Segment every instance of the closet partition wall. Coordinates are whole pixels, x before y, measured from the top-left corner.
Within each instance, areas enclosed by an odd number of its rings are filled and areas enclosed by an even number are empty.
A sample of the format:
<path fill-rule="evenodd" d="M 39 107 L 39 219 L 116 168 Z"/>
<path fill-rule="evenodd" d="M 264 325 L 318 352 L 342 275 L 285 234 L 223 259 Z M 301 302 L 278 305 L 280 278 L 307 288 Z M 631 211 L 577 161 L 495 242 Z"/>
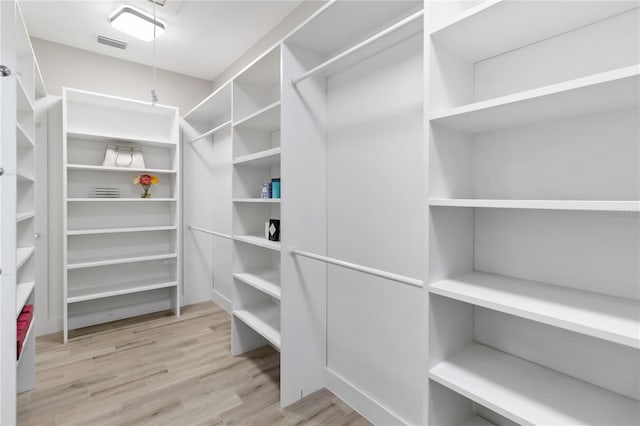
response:
<path fill-rule="evenodd" d="M 424 382 L 421 372 L 426 372 L 426 326 L 422 288 L 290 254 L 292 248 L 422 280 L 425 256 L 426 202 L 424 197 L 423 92 L 423 69 L 422 2 L 371 2 L 337 2 L 311 20 L 283 43 L 283 93 L 282 174 L 287 188 L 281 211 L 286 230 L 283 234 L 282 362 L 282 405 L 288 404 L 325 385 L 377 423 L 422 423 Z"/>

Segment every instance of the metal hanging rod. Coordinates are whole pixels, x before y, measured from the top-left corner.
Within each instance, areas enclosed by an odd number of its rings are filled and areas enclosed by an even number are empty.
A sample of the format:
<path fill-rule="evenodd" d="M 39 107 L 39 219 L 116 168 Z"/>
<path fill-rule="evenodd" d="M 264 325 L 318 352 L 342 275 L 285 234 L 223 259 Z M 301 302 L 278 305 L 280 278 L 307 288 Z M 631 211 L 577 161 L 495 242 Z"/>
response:
<path fill-rule="evenodd" d="M 193 143 L 199 140 L 217 132 L 219 130 L 231 124 L 231 120 L 230 120 L 198 136 L 190 141 L 190 143 Z"/>
<path fill-rule="evenodd" d="M 413 278 L 373 268 L 324 256 L 292 248 L 290 251 L 291 255 L 295 255 L 305 257 L 316 260 L 350 269 L 372 275 L 388 279 L 411 286 L 421 288 L 424 286 L 423 281 Z"/>
<path fill-rule="evenodd" d="M 188 229 L 189 229 L 202 232 L 205 233 L 223 238 L 230 239 L 232 239 L 232 236 L 214 231 L 209 230 L 202 228 L 190 225 L 189 224 Z"/>
<path fill-rule="evenodd" d="M 389 27 L 361 42 L 341 53 L 329 59 L 308 71 L 298 77 L 291 80 L 291 84 L 295 87 L 298 83 L 323 70 L 338 61 L 356 52 L 395 31 L 423 16 L 424 12 L 422 9 L 421 11 L 417 12 Z"/>

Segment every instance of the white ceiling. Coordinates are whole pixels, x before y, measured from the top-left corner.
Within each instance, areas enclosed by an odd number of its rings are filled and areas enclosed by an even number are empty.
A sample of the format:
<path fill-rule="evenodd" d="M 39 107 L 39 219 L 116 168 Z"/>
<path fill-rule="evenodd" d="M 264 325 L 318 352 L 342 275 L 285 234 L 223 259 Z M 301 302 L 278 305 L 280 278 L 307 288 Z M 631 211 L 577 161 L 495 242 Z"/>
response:
<path fill-rule="evenodd" d="M 156 16 L 166 23 L 166 32 L 156 39 L 156 58 L 158 68 L 208 80 L 213 80 L 298 6 L 303 0 L 167 0 L 164 7 L 156 6 Z M 30 35 L 34 37 L 134 62 L 148 65 L 152 64 L 152 43 L 138 40 L 112 28 L 107 17 L 120 5 L 128 4 L 150 12 L 154 4 L 147 0 L 118 1 L 114 0 L 71 0 L 63 1 L 41 0 L 22 0 L 21 6 Z M 96 40 L 98 34 L 129 43 L 126 51 L 98 44 Z"/>

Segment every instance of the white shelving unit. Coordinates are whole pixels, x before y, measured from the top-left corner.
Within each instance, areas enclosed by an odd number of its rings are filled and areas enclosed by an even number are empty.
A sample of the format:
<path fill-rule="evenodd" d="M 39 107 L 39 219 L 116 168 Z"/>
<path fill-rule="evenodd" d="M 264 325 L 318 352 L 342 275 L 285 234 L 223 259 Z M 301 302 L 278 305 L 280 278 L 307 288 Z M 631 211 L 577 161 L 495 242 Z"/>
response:
<path fill-rule="evenodd" d="M 233 83 L 229 82 L 218 89 L 185 115 L 182 121 L 182 136 L 184 143 L 183 161 L 190 166 L 184 168 L 184 220 L 185 224 L 215 232 L 219 235 L 231 236 L 232 198 L 232 176 L 233 172 L 232 159 L 232 89 Z M 221 307 L 230 313 L 233 283 L 232 272 L 232 262 L 233 242 L 229 239 L 197 231 L 185 233 L 184 243 L 184 276 L 185 288 L 197 296 L 196 301 L 208 296 Z"/>
<path fill-rule="evenodd" d="M 131 311 L 141 314 L 170 308 L 178 317 L 180 313 L 181 283 L 180 153 L 178 112 L 176 108 L 65 88 L 63 93 L 64 163 L 63 181 L 64 191 L 64 341 L 69 339 L 69 330 L 129 316 Z M 142 148 L 145 168 L 105 167 L 102 162 L 107 144 Z M 150 188 L 152 199 L 141 199 L 142 188 L 133 184 L 135 174 L 156 174 L 160 182 Z M 92 189 L 99 187 L 117 188 L 121 198 L 89 198 Z"/>
<path fill-rule="evenodd" d="M 280 199 L 259 199 L 262 184 L 280 177 L 281 77 L 281 48 L 277 46 L 260 57 L 233 79 L 233 144 L 232 225 L 234 248 L 233 254 L 232 353 L 238 355 L 269 343 L 279 351 L 281 347 L 280 323 L 280 242 L 267 239 L 265 235 L 265 223 L 272 219 L 280 219 Z"/>
<path fill-rule="evenodd" d="M 640 271 L 636 265 L 640 254 L 640 182 L 638 178 L 640 139 L 640 41 L 640 12 L 637 2 L 490 1 L 478 2 L 429 2 L 427 11 L 426 130 L 428 149 L 429 256 L 428 260 L 429 340 L 428 406 L 425 423 L 435 425 L 461 425 L 479 421 L 490 424 L 636 424 L 640 421 L 638 377 L 640 370 Z M 546 25 L 528 25 L 539 19 Z"/>

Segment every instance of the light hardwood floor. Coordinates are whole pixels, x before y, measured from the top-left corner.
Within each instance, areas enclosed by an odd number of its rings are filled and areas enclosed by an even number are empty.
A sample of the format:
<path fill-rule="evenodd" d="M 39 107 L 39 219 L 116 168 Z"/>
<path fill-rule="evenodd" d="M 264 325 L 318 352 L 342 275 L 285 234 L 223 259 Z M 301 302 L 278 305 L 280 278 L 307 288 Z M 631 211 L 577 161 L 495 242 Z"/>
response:
<path fill-rule="evenodd" d="M 328 391 L 316 392 L 284 410 L 279 407 L 279 353 L 268 346 L 239 357 L 230 356 L 230 320 L 228 314 L 211 302 L 183 307 L 182 317 L 178 319 L 166 313 L 148 315 L 80 330 L 76 337 L 66 345 L 62 344 L 60 334 L 38 337 L 37 342 L 36 389 L 18 396 L 18 425 L 130 425 L 137 424 L 160 425 L 292 425 L 297 424 L 330 425 L 369 425 L 367 421 Z"/>

